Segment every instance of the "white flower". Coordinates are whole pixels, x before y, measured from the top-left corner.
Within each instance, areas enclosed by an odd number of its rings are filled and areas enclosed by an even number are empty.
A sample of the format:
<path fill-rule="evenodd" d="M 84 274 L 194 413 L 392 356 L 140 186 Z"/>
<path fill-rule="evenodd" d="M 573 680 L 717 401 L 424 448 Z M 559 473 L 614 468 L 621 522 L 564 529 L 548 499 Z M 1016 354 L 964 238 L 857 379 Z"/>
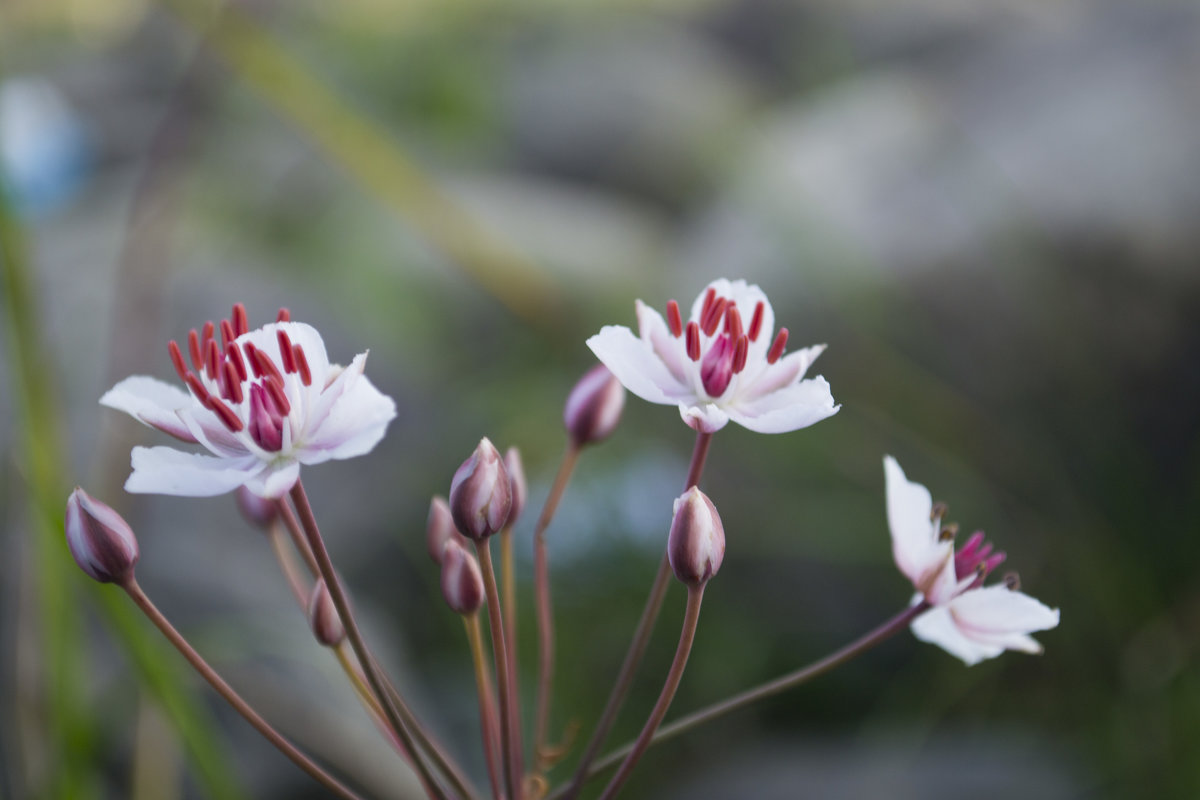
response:
<path fill-rule="evenodd" d="M 379 442 L 395 412 L 394 402 L 376 389 L 364 375 L 367 353 L 361 353 L 345 369 L 329 363 L 321 336 L 310 326 L 290 321 L 286 310 L 280 311 L 280 321 L 248 332 L 244 308 L 234 306 L 233 322 L 222 321 L 220 342 L 210 321 L 200 335 L 193 329 L 189 336 L 190 370 L 178 345 L 172 340 L 169 349 L 175 366 L 188 391 L 146 376 L 133 376 L 117 384 L 100 399 L 101 404 L 124 412 L 185 442 L 199 443 L 213 455 L 186 452 L 168 447 L 135 447 L 132 452 L 133 471 L 125 485 L 127 492 L 211 497 L 243 486 L 260 497 L 279 498 L 298 481 L 300 466 L 366 454 Z"/>
<path fill-rule="evenodd" d="M 958 551 L 954 551 L 954 526 L 942 527 L 943 508 L 935 508 L 927 487 L 908 480 L 894 458 L 884 457 L 888 518 L 894 558 L 901 572 L 911 580 L 918 592 L 913 602 L 924 601 L 933 607 L 912 621 L 913 634 L 920 640 L 936 644 L 971 665 L 1009 649 L 1040 653 L 1042 647 L 1028 635 L 1032 632 L 1057 627 L 1060 612 L 1015 589 L 1016 580 L 983 588 L 985 577 L 1007 558 L 1003 552 L 994 552 L 981 531 L 974 533 Z"/>
<path fill-rule="evenodd" d="M 650 402 L 677 406 L 684 421 L 695 430 L 710 433 L 722 428 L 731 420 L 755 432 L 782 433 L 805 427 L 838 412 L 825 378 L 803 379 L 809 367 L 825 347 L 820 344 L 783 356 L 788 334 L 784 327 L 773 338 L 774 314 L 765 294 L 757 286 L 720 279 L 711 283 L 694 302 L 689 320 L 685 323 L 675 300 L 668 302 L 666 320 L 639 300 L 636 304 L 640 338 L 625 326 L 606 326 L 586 343 L 628 390 Z"/>

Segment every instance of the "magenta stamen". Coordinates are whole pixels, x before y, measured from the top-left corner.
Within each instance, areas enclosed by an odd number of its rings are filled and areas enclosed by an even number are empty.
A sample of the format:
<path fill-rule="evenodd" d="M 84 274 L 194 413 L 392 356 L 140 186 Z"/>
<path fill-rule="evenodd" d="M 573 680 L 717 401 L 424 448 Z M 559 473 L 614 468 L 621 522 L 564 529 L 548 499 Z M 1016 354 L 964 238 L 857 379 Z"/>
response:
<path fill-rule="evenodd" d="M 184 361 L 182 353 L 176 341 L 172 339 L 168 345 L 169 355 L 176 370 L 182 380 L 186 381 L 186 377 L 189 372 Z"/>
<path fill-rule="evenodd" d="M 683 326 L 680 309 L 678 304 L 674 299 L 667 302 L 667 320 L 669 328 L 673 336 L 677 338 L 681 336 L 683 331 Z"/>
<path fill-rule="evenodd" d="M 244 394 L 242 387 L 242 378 L 239 377 L 238 371 L 233 362 L 227 360 L 224 364 L 224 372 L 226 384 L 229 394 L 228 399 L 235 403 L 240 404 L 243 402 Z"/>
<path fill-rule="evenodd" d="M 211 400 L 210 408 L 221 420 L 224 425 L 232 432 L 236 433 L 242 431 L 244 427 L 244 423 L 221 399 L 213 397 Z"/>
<path fill-rule="evenodd" d="M 281 383 L 269 377 L 262 384 L 281 415 L 286 415 L 290 413 L 291 406 Z"/>
<path fill-rule="evenodd" d="M 303 350 L 298 343 L 293 346 L 293 355 L 295 359 L 297 369 L 300 375 L 303 386 L 310 386 L 312 383 L 312 376 L 310 368 Z"/>
<path fill-rule="evenodd" d="M 712 336 L 721 320 L 728 302 L 725 298 L 721 297 L 716 300 L 710 309 L 708 316 L 701 322 L 701 327 L 706 336 Z"/>
<path fill-rule="evenodd" d="M 257 357 L 257 349 L 251 342 L 246 342 L 243 346 L 244 354 L 251 370 L 255 378 L 262 378 L 264 374 Z"/>
<path fill-rule="evenodd" d="M 241 350 L 239 346 L 236 342 L 232 342 L 226 349 L 226 358 L 228 362 L 232 364 L 235 369 L 240 382 L 246 381 L 248 376 L 246 367 L 243 359 Z"/>
<path fill-rule="evenodd" d="M 291 320 L 290 311 L 285 307 L 281 307 L 277 315 L 277 322 L 287 322 Z"/>
<path fill-rule="evenodd" d="M 282 445 L 282 418 L 272 410 L 268 408 L 271 402 L 261 384 L 253 384 L 250 388 L 250 399 L 249 432 L 254 441 L 266 450 L 274 452 L 279 450 Z"/>
<path fill-rule="evenodd" d="M 987 558 L 983 563 L 984 569 L 989 573 L 1006 560 L 1006 553 L 1002 551 L 999 551 Z"/>
<path fill-rule="evenodd" d="M 729 386 L 733 375 L 732 367 L 735 347 L 728 336 L 721 335 L 712 345 L 704 357 L 701 367 L 701 381 L 708 395 L 715 398 L 721 396 Z"/>
<path fill-rule="evenodd" d="M 221 340 L 221 349 L 223 350 L 237 338 L 234 329 L 233 325 L 229 320 L 225 319 L 220 322 Z"/>
<path fill-rule="evenodd" d="M 698 361 L 700 357 L 700 333 L 698 324 L 694 321 L 689 321 L 686 328 L 686 349 L 688 357 L 693 361 Z"/>
<path fill-rule="evenodd" d="M 193 368 L 198 371 L 203 368 L 202 352 L 200 346 L 200 340 L 197 332 L 194 328 L 189 331 L 188 338 L 189 355 L 190 355 Z"/>
<path fill-rule="evenodd" d="M 745 335 L 740 335 L 736 341 L 733 358 L 732 369 L 734 374 L 737 374 L 744 370 L 747 360 L 749 342 Z"/>
<path fill-rule="evenodd" d="M 217 380 L 220 357 L 220 353 L 215 339 L 209 339 L 207 346 L 205 372 L 209 380 Z"/>
<path fill-rule="evenodd" d="M 282 365 L 285 373 L 290 374 L 296 372 L 296 367 L 292 350 L 292 344 L 285 330 L 279 329 L 277 333 Z"/>
<path fill-rule="evenodd" d="M 206 408 L 210 407 L 212 399 L 210 394 L 194 373 L 189 372 L 184 379 L 186 384 L 200 404 Z"/>
<path fill-rule="evenodd" d="M 768 353 L 767 360 L 768 364 L 773 364 L 778 361 L 782 355 L 787 343 L 788 335 L 788 328 L 781 328 L 778 333 Z"/>
<path fill-rule="evenodd" d="M 233 327 L 236 335 L 241 336 L 249 331 L 247 313 L 244 304 L 238 302 L 233 305 L 232 310 Z"/>
<path fill-rule="evenodd" d="M 253 357 L 261 370 L 263 376 L 269 379 L 273 378 L 282 386 L 284 382 L 283 375 L 268 355 L 263 350 L 255 348 Z"/>
<path fill-rule="evenodd" d="M 761 333 L 763 324 L 765 307 L 763 301 L 758 301 L 753 314 L 748 335 L 750 342 L 756 341 Z"/>

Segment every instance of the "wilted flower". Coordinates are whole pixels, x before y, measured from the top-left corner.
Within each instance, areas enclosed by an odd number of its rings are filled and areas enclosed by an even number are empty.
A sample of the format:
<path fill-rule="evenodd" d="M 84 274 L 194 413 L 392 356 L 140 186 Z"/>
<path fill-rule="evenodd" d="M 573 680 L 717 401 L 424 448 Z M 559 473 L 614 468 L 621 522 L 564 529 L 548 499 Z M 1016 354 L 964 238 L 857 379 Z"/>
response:
<path fill-rule="evenodd" d="M 233 310 L 233 321 L 222 320 L 219 341 L 213 323 L 206 323 L 201 334 L 191 329 L 188 341 L 190 367 L 176 341 L 169 344 L 171 359 L 188 392 L 144 375 L 127 378 L 104 395 L 100 402 L 184 441 L 202 444 L 212 455 L 189 453 L 166 447 L 135 447 L 132 452 L 133 472 L 124 486 L 129 492 L 211 497 L 244 486 L 259 497 L 280 498 L 298 479 L 300 466 L 365 454 L 383 437 L 388 422 L 396 415 L 393 400 L 379 392 L 364 375 L 367 353 L 361 353 L 345 368 L 329 364 L 321 336 L 309 325 L 292 322 L 285 309 L 280 312 L 279 321 L 249 332 L 244 308 L 239 303 Z"/>
<path fill-rule="evenodd" d="M 625 400 L 625 390 L 621 383 L 606 366 L 600 364 L 589 370 L 575 385 L 569 395 L 564 407 L 564 424 L 575 446 L 599 442 L 611 434 L 620 420 Z"/>
<path fill-rule="evenodd" d="M 636 305 L 640 336 L 623 326 L 607 326 L 587 341 L 590 348 L 629 391 L 650 402 L 677 406 L 684 421 L 695 430 L 712 433 L 731 420 L 751 430 L 764 433 L 779 433 L 804 428 L 838 411 L 825 378 L 804 379 L 805 372 L 824 348 L 822 344 L 784 355 L 789 332 L 784 327 L 772 338 L 774 314 L 765 294 L 757 286 L 720 279 L 712 282 L 694 303 L 686 324 L 674 299 L 667 304 L 667 320 L 639 300 Z"/>
<path fill-rule="evenodd" d="M 713 503 L 701 490 L 694 486 L 675 500 L 673 519 L 669 535 L 667 550 L 669 560 L 676 577 L 682 582 L 690 586 L 697 586 L 704 583 L 714 576 L 721 566 L 725 550 L 725 539 L 722 522 Z"/>
<path fill-rule="evenodd" d="M 70 552 L 81 569 L 98 582 L 120 582 L 131 576 L 139 557 L 139 549 L 136 537 L 128 524 L 114 509 L 90 496 L 80 488 L 76 488 L 68 498 L 65 519 L 65 533 Z"/>
<path fill-rule="evenodd" d="M 512 486 L 501 456 L 492 443 L 485 436 L 471 455 L 459 468 L 453 477 L 449 498 L 449 505 L 456 528 L 465 536 L 478 540 L 490 536 L 500 530 L 508 521 L 512 500 Z"/>

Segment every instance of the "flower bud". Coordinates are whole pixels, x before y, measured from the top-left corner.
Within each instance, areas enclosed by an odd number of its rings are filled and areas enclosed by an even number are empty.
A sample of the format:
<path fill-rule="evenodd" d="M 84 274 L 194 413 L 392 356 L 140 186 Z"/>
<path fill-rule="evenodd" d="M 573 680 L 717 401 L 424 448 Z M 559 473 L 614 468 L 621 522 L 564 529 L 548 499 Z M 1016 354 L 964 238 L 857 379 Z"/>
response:
<path fill-rule="evenodd" d="M 238 508 L 245 519 L 251 524 L 265 530 L 273 523 L 278 516 L 278 507 L 275 501 L 260 497 L 251 492 L 243 485 L 236 490 L 235 495 Z"/>
<path fill-rule="evenodd" d="M 515 447 L 511 447 L 506 451 L 504 460 L 511 484 L 511 507 L 506 525 L 510 527 L 515 524 L 526 503 L 527 495 L 527 483 L 519 450 Z"/>
<path fill-rule="evenodd" d="M 308 608 L 309 623 L 315 637 L 320 644 L 327 647 L 336 647 L 345 639 L 346 633 L 328 590 L 324 579 L 318 579 L 311 592 Z"/>
<path fill-rule="evenodd" d="M 681 582 L 693 587 L 707 582 L 720 568 L 725 550 L 725 539 L 722 523 L 715 507 L 709 498 L 695 486 L 675 501 L 674 516 L 668 540 L 668 556 L 675 575 Z"/>
<path fill-rule="evenodd" d="M 131 577 L 139 556 L 139 548 L 133 531 L 121 516 L 109 506 L 93 498 L 77 486 L 68 499 L 65 520 L 65 532 L 70 552 L 81 569 L 98 582 L 122 582 Z"/>
<path fill-rule="evenodd" d="M 461 533 L 457 530 L 447 501 L 442 496 L 434 496 L 431 501 L 427 524 L 427 549 L 432 560 L 436 563 L 440 564 L 442 560 L 442 553 L 447 542 L 451 540 L 466 541 Z"/>
<path fill-rule="evenodd" d="M 476 560 L 458 540 L 452 539 L 445 546 L 442 561 L 441 587 L 444 599 L 451 609 L 460 615 L 470 615 L 478 611 L 484 601 L 484 587 L 480 568 Z"/>
<path fill-rule="evenodd" d="M 473 539 L 478 540 L 491 536 L 502 528 L 508 519 L 512 503 L 512 486 L 500 454 L 488 439 L 484 437 L 469 459 L 462 464 L 453 477 L 449 499 L 449 503 L 455 525 L 461 533 Z"/>
<path fill-rule="evenodd" d="M 573 443 L 577 446 L 598 442 L 607 437 L 618 424 L 625 400 L 625 390 L 621 382 L 601 363 L 588 371 L 578 382 L 569 394 L 564 410 L 564 423 Z"/>

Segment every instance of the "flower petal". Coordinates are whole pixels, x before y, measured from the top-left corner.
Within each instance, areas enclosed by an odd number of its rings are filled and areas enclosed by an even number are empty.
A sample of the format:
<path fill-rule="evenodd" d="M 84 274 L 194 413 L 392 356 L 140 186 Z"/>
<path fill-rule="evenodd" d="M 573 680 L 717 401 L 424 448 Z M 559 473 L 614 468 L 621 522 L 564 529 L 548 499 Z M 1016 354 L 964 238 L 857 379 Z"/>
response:
<path fill-rule="evenodd" d="M 1014 632 L 1026 633 L 1054 628 L 1059 624 L 1060 611 L 1048 607 L 1036 599 L 1018 591 L 1014 591 L 1001 584 L 966 592 L 953 600 L 950 606 L 959 625 L 970 633 L 982 636 L 997 635 L 1001 636 Z"/>
<path fill-rule="evenodd" d="M 227 458 L 188 453 L 160 446 L 152 448 L 134 447 L 131 456 L 133 471 L 125 485 L 125 490 L 134 493 L 164 494 L 182 496 L 214 496 L 231 491 L 256 476 L 266 466 L 254 456 L 239 458 Z"/>
<path fill-rule="evenodd" d="M 798 430 L 833 415 L 840 409 L 840 405 L 835 405 L 828 384 L 822 376 L 804 381 L 747 402 L 738 397 L 727 410 L 731 419 L 750 430 L 762 433 L 780 433 Z"/>
<path fill-rule="evenodd" d="M 1004 651 L 1004 647 L 986 642 L 980 642 L 967 637 L 957 626 L 947 605 L 933 608 L 914 619 L 911 625 L 912 632 L 919 640 L 940 646 L 949 653 L 961 659 L 969 666 L 999 655 Z"/>
<path fill-rule="evenodd" d="M 748 358 L 747 363 L 763 365 L 757 374 L 744 373 L 738 396 L 749 401 L 778 390 L 801 379 L 818 356 L 826 349 L 826 345 L 822 344 L 802 349 L 786 355 L 774 364 L 767 365 L 764 357 L 755 362 Z"/>
<path fill-rule="evenodd" d="M 718 431 L 726 425 L 730 419 L 730 415 L 713 403 L 704 403 L 692 405 L 685 403 L 678 404 L 681 417 L 687 425 L 698 432 L 711 433 Z"/>
<path fill-rule="evenodd" d="M 682 338 L 678 339 L 672 335 L 665 321 L 658 313 L 640 300 L 635 303 L 639 327 L 640 338 L 649 345 L 654 353 L 664 364 L 678 382 L 684 385 L 688 384 L 688 369 L 692 362 L 686 357 L 686 347 Z"/>
<path fill-rule="evenodd" d="M 237 339 L 240 347 L 249 342 L 269 356 L 282 371 L 283 363 L 279 347 L 278 332 L 282 330 L 287 334 L 293 345 L 299 345 L 303 350 L 313 378 L 313 385 L 322 388 L 329 368 L 328 358 L 322 337 L 312 326 L 297 322 L 270 323 L 244 334 Z"/>
<path fill-rule="evenodd" d="M 179 419 L 183 422 L 194 439 L 215 455 L 222 457 L 238 457 L 253 453 L 262 458 L 268 457 L 251 441 L 249 446 L 237 435 L 228 430 L 215 414 L 205 408 L 184 409 L 178 412 Z"/>
<path fill-rule="evenodd" d="M 605 326 L 600 332 L 587 340 L 587 345 L 629 391 L 651 403 L 675 405 L 682 401 L 694 400 L 695 396 L 686 385 L 677 380 L 663 361 L 655 355 L 650 346 L 634 335 L 631 330 L 623 326 Z"/>
<path fill-rule="evenodd" d="M 172 385 L 148 376 L 132 376 L 118 383 L 101 397 L 100 404 L 129 414 L 142 423 L 160 430 L 182 441 L 193 443 L 197 440 L 179 418 L 177 412 L 182 409 L 187 409 L 200 406 L 191 395 Z"/>
<path fill-rule="evenodd" d="M 300 463 L 291 460 L 271 464 L 255 477 L 245 483 L 246 489 L 257 496 L 267 499 L 278 499 L 288 492 L 299 479 L 300 469 Z"/>
<path fill-rule="evenodd" d="M 930 493 L 925 486 L 908 480 L 897 461 L 889 455 L 884 458 L 888 522 L 894 559 L 898 567 L 931 602 L 938 603 L 948 601 L 957 582 L 953 567 L 953 540 L 940 541 L 939 522 L 931 519 L 933 505 Z"/>
<path fill-rule="evenodd" d="M 361 354 L 338 378 L 339 387 L 331 387 L 331 391 L 338 390 L 337 398 L 314 430 L 305 433 L 304 438 L 297 442 L 297 457 L 304 464 L 318 463 L 331 459 L 346 459 L 367 453 L 383 438 L 388 423 L 397 415 L 394 400 L 379 391 L 362 372 L 366 354 Z"/>

